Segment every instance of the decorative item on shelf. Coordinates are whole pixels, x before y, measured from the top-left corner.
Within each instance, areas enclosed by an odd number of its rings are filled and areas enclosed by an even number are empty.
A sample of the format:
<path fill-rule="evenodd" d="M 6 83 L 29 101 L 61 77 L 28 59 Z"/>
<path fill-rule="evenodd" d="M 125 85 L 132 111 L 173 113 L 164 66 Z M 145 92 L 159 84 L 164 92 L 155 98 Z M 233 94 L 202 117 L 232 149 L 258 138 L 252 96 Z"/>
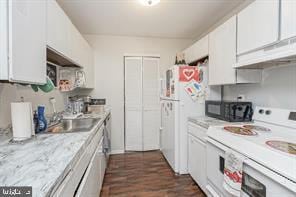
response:
<path fill-rule="evenodd" d="M 85 75 L 84 71 L 80 70 L 77 70 L 75 74 L 75 82 L 74 86 L 75 88 L 78 87 L 84 87 L 86 83 Z"/>
<path fill-rule="evenodd" d="M 59 90 L 64 92 L 67 91 L 71 91 L 72 90 L 72 86 L 70 81 L 68 80 L 60 80 L 59 83 Z"/>
<path fill-rule="evenodd" d="M 186 65 L 185 56 L 185 54 L 183 53 L 178 53 L 176 54 L 175 65 Z"/>
<path fill-rule="evenodd" d="M 76 70 L 70 68 L 60 69 L 59 89 L 60 91 L 65 92 L 70 91 L 74 89 L 75 77 L 75 72 Z"/>

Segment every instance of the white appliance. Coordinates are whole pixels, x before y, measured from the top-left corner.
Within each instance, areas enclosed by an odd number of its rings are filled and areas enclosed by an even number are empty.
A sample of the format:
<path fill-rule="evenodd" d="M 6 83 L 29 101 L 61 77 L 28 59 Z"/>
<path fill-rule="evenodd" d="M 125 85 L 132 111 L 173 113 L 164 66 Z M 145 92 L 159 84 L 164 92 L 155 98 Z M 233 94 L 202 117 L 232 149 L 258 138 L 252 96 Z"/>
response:
<path fill-rule="evenodd" d="M 205 98 L 208 94 L 207 79 L 207 67 L 205 66 L 194 67 L 184 66 L 174 66 L 166 71 L 165 78 L 162 82 L 161 101 L 161 151 L 175 173 L 184 174 L 188 173 L 187 158 L 187 118 L 190 116 L 195 116 L 204 115 L 204 106 Z M 200 86 L 200 90 L 198 94 L 191 95 L 189 91 L 187 93 L 185 89 L 189 87 L 192 82 L 196 82 L 197 81 Z"/>
<path fill-rule="evenodd" d="M 293 111 L 281 109 L 257 107 L 254 113 L 254 123 L 247 125 L 233 125 L 229 127 L 221 126 L 210 127 L 207 133 L 207 180 L 208 182 L 207 189 L 213 196 L 217 195 L 222 196 L 230 196 L 223 187 L 223 177 L 225 154 L 230 149 L 247 158 L 243 162 L 243 174 L 241 190 L 241 196 L 258 196 L 263 197 L 292 196 L 296 196 L 296 110 Z M 244 135 L 240 134 L 243 130 Z M 234 128 L 233 130 L 229 128 Z"/>

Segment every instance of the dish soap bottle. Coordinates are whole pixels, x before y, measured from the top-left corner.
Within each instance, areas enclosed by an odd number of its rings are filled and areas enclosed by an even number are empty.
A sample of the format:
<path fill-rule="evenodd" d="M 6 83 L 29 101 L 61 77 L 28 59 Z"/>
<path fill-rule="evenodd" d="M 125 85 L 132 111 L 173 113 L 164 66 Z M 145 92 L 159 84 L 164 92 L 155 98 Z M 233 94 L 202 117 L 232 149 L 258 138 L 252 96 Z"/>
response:
<path fill-rule="evenodd" d="M 47 122 L 44 114 L 45 108 L 44 106 L 38 106 L 38 132 L 42 132 L 46 130 L 47 126 Z"/>

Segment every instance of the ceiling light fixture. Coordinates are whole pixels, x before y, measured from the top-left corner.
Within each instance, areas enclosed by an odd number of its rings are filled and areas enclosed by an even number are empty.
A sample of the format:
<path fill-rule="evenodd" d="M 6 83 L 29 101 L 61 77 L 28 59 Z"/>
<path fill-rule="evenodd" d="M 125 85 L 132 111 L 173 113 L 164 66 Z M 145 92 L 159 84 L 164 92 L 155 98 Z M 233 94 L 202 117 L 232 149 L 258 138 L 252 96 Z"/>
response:
<path fill-rule="evenodd" d="M 159 3 L 161 1 L 159 0 L 138 0 L 142 5 L 147 6 L 153 6 Z"/>

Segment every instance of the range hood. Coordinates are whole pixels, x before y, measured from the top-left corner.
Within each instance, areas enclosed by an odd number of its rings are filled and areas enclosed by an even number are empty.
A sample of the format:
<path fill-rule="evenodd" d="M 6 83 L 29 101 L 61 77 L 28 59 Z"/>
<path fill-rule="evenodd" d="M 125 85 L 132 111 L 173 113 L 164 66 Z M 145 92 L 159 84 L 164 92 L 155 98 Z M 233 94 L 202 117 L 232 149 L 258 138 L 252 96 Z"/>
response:
<path fill-rule="evenodd" d="M 269 46 L 257 51 L 237 57 L 237 63 L 234 68 L 260 68 L 264 68 L 279 65 L 281 65 L 296 64 L 296 37 L 293 37 L 293 38 L 281 41 L 273 45 Z"/>

